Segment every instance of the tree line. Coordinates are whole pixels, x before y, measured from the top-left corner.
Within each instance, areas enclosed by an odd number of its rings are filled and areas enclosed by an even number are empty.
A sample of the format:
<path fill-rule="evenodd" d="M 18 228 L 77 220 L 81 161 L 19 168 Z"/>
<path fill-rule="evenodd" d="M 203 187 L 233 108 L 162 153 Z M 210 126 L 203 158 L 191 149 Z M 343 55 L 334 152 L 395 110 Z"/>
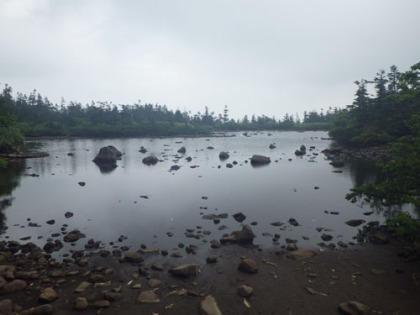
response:
<path fill-rule="evenodd" d="M 315 111 L 305 112 L 302 120 L 297 116 L 286 114 L 281 120 L 263 115 L 259 116 L 253 115 L 249 118 L 246 114 L 242 119 L 236 119 L 229 118 L 229 111 L 226 105 L 222 114 L 216 115 L 205 106 L 203 113 L 194 113 L 177 110 L 169 110 L 166 105 L 136 103 L 131 105 L 116 105 L 106 102 L 94 102 L 84 105 L 77 102 L 71 102 L 67 104 L 64 100 L 59 104 L 54 104 L 35 90 L 28 95 L 19 92 L 13 97 L 12 87 L 5 85 L 0 96 L 0 124 L 2 139 L 0 146 L 0 152 L 13 151 L 20 140 L 16 144 L 7 146 L 11 139 L 3 137 L 7 134 L 16 136 L 15 143 L 19 134 L 28 137 L 54 136 L 105 137 L 151 136 L 193 135 L 208 134 L 214 131 L 259 130 L 327 129 L 333 118 L 340 111 L 336 108 L 330 108 L 324 113 Z"/>

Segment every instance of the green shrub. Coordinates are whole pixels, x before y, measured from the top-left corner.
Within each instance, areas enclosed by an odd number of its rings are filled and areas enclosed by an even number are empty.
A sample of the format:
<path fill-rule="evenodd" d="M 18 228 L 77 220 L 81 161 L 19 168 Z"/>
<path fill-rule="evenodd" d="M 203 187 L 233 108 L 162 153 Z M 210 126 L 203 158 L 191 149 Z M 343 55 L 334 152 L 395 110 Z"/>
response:
<path fill-rule="evenodd" d="M 386 222 L 386 225 L 391 228 L 397 241 L 404 244 L 413 243 L 420 240 L 420 220 L 413 218 L 408 212 L 401 211 L 396 215 Z"/>

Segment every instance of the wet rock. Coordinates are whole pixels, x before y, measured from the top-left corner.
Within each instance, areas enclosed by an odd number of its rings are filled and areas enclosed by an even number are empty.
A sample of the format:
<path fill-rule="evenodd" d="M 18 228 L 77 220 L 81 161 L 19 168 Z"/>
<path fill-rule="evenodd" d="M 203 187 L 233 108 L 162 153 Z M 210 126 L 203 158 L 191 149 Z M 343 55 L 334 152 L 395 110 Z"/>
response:
<path fill-rule="evenodd" d="M 148 165 L 153 165 L 157 164 L 158 160 L 159 159 L 155 156 L 152 155 L 144 158 L 143 157 L 142 163 Z"/>
<path fill-rule="evenodd" d="M 186 150 L 185 146 L 183 146 L 176 152 L 183 154 L 187 153 L 186 152 Z"/>
<path fill-rule="evenodd" d="M 260 155 L 253 155 L 251 159 L 251 164 L 254 165 L 262 165 L 269 164 L 271 161 L 272 160 L 268 157 Z"/>
<path fill-rule="evenodd" d="M 40 302 L 45 303 L 51 302 L 58 298 L 58 295 L 56 291 L 51 287 L 48 287 L 43 290 L 43 291 L 39 296 L 39 298 L 38 298 Z"/>
<path fill-rule="evenodd" d="M 233 231 L 229 236 L 225 237 L 224 237 L 219 241 L 222 243 L 226 243 L 230 242 L 233 243 L 244 243 L 244 244 L 248 243 L 252 243 L 255 236 L 250 226 L 246 225 L 243 225 L 241 231 Z"/>
<path fill-rule="evenodd" d="M 143 147 L 145 146 L 141 146 L 140 150 L 138 151 L 141 153 L 145 153 L 148 151 Z"/>
<path fill-rule="evenodd" d="M 370 236 L 369 239 L 370 242 L 377 245 L 388 244 L 390 240 L 388 236 L 385 234 L 379 232 Z"/>
<path fill-rule="evenodd" d="M 356 301 L 348 301 L 350 302 L 345 302 L 338 305 L 338 310 L 340 314 L 349 315 L 372 315 L 378 313 L 368 306 Z"/>
<path fill-rule="evenodd" d="M 274 149 L 277 147 L 273 144 L 270 144 L 269 147 L 269 149 Z"/>
<path fill-rule="evenodd" d="M 306 153 L 301 151 L 301 150 L 295 150 L 295 153 L 293 153 L 297 156 L 302 156 Z"/>
<path fill-rule="evenodd" d="M 116 160 L 121 158 L 121 152 L 117 150 L 114 146 L 108 146 L 106 147 L 102 147 L 97 155 L 93 160 L 93 162 L 97 164 L 97 165 L 104 166 L 107 168 L 112 169 L 117 167 L 116 162 Z"/>
<path fill-rule="evenodd" d="M 81 181 L 77 183 L 82 187 L 83 187 L 87 184 L 85 182 Z"/>
<path fill-rule="evenodd" d="M 200 308 L 201 314 L 206 315 L 222 315 L 217 303 L 213 296 L 209 295 L 205 297 L 205 299 L 200 302 Z"/>
<path fill-rule="evenodd" d="M 170 169 L 170 171 L 176 171 L 180 169 L 181 167 L 178 165 L 172 165 Z"/>
<path fill-rule="evenodd" d="M 247 297 L 253 293 L 253 288 L 250 286 L 244 285 L 240 285 L 239 287 L 238 285 L 237 291 L 238 295 L 242 297 Z"/>
<path fill-rule="evenodd" d="M 227 163 L 226 166 L 228 168 L 233 168 L 233 164 L 229 163 Z"/>
<path fill-rule="evenodd" d="M 295 243 L 288 243 L 286 249 L 289 251 L 294 251 L 298 250 L 297 244 Z"/>
<path fill-rule="evenodd" d="M 79 231 L 77 230 L 73 230 L 63 237 L 64 242 L 70 243 L 78 241 L 81 238 L 85 237 L 85 235 Z"/>
<path fill-rule="evenodd" d="M 50 225 L 53 225 L 55 222 L 55 220 L 48 220 L 46 223 Z"/>
<path fill-rule="evenodd" d="M 340 247 L 345 248 L 349 247 L 348 246 L 347 244 L 342 241 L 340 241 L 337 243 Z"/>
<path fill-rule="evenodd" d="M 311 258 L 317 255 L 317 254 L 315 251 L 307 249 L 299 249 L 301 250 L 296 250 L 291 252 L 287 254 L 287 257 L 296 260 L 301 260 Z"/>
<path fill-rule="evenodd" d="M 84 297 L 77 297 L 75 301 L 74 308 L 76 310 L 83 310 L 87 309 L 89 305 L 87 299 Z"/>
<path fill-rule="evenodd" d="M 237 212 L 239 213 L 236 213 L 232 215 L 233 217 L 236 221 L 241 223 L 242 222 L 246 219 L 246 216 L 241 212 Z"/>
<path fill-rule="evenodd" d="M 270 223 L 270 225 L 278 227 L 283 225 L 286 223 L 279 221 L 274 222 Z"/>
<path fill-rule="evenodd" d="M 156 295 L 154 290 L 148 290 L 150 291 L 145 291 L 141 292 L 136 301 L 137 303 L 144 304 L 150 304 L 159 303 L 160 301 L 160 300 L 157 295 Z"/>
<path fill-rule="evenodd" d="M 184 264 L 170 269 L 169 271 L 173 276 L 187 278 L 195 276 L 200 272 L 199 266 L 195 264 Z"/>
<path fill-rule="evenodd" d="M 213 240 L 209 243 L 211 244 L 211 248 L 212 248 L 216 249 L 221 247 L 221 243 L 220 242 L 216 240 Z"/>
<path fill-rule="evenodd" d="M 321 239 L 324 241 L 330 241 L 334 238 L 329 234 L 325 234 L 325 233 L 321 235 Z"/>
<path fill-rule="evenodd" d="M 359 219 L 354 219 L 356 220 L 351 220 L 344 222 L 348 225 L 354 227 L 356 227 L 366 222 L 365 220 Z"/>
<path fill-rule="evenodd" d="M 4 295 L 9 294 L 25 289 L 27 286 L 27 285 L 26 281 L 18 279 L 19 280 L 13 280 L 7 283 L 1 288 L 0 289 L 0 295 Z"/>
<path fill-rule="evenodd" d="M 69 218 L 73 217 L 74 214 L 72 212 L 68 211 L 64 214 L 65 218 Z"/>
<path fill-rule="evenodd" d="M 31 308 L 23 311 L 18 314 L 22 315 L 48 315 L 52 314 L 54 310 L 53 306 L 49 304 L 45 304 L 40 306 Z"/>
<path fill-rule="evenodd" d="M 228 159 L 229 158 L 229 154 L 227 152 L 223 152 L 223 151 L 219 153 L 219 159 L 223 161 L 224 160 Z"/>
<path fill-rule="evenodd" d="M 138 263 L 144 261 L 144 258 L 137 252 L 129 252 L 125 254 L 121 259 L 123 262 Z"/>
<path fill-rule="evenodd" d="M 255 261 L 255 260 L 248 258 L 244 258 L 240 263 L 238 267 L 238 271 L 239 270 L 246 273 L 257 273 L 258 271 L 258 265 Z"/>
<path fill-rule="evenodd" d="M 208 146 L 207 149 L 212 150 L 215 148 L 212 146 Z"/>
<path fill-rule="evenodd" d="M 290 224 L 294 226 L 299 226 L 299 224 L 296 219 L 292 218 L 290 218 L 289 221 Z"/>

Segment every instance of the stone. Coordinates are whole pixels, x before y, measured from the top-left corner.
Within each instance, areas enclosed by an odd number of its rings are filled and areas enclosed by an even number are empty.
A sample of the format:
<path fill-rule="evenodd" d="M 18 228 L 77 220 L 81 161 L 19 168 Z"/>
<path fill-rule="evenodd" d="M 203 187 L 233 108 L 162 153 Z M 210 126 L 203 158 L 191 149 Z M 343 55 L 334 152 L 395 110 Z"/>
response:
<path fill-rule="evenodd" d="M 91 286 L 91 283 L 87 282 L 88 281 L 83 281 L 83 282 L 79 284 L 79 285 L 75 290 L 74 292 L 77 293 L 82 293 L 88 288 Z"/>
<path fill-rule="evenodd" d="M 377 245 L 388 244 L 390 240 L 388 236 L 385 234 L 379 232 L 369 236 L 369 238 L 370 242 Z"/>
<path fill-rule="evenodd" d="M 173 276 L 187 278 L 198 275 L 198 274 L 200 271 L 199 266 L 195 264 L 184 264 L 170 269 L 169 271 Z"/>
<path fill-rule="evenodd" d="M 210 255 L 212 256 L 208 256 L 206 259 L 206 261 L 208 264 L 212 264 L 217 262 L 217 256 L 215 255 Z"/>
<path fill-rule="evenodd" d="M 156 288 L 156 287 L 160 286 L 161 282 L 160 280 L 156 279 L 150 279 L 148 282 L 148 286 L 152 288 Z"/>
<path fill-rule="evenodd" d="M 19 280 L 13 280 L 7 283 L 1 288 L 0 289 L 0 295 L 10 294 L 24 289 L 28 286 L 27 285 L 26 281 L 17 279 Z"/>
<path fill-rule="evenodd" d="M 224 160 L 228 159 L 229 158 L 229 154 L 226 152 L 223 151 L 219 153 L 219 159 L 223 161 Z"/>
<path fill-rule="evenodd" d="M 334 238 L 329 234 L 325 234 L 324 232 L 321 236 L 321 239 L 324 241 L 330 241 Z"/>
<path fill-rule="evenodd" d="M 139 151 L 141 153 L 146 153 L 147 151 L 142 145 Z"/>
<path fill-rule="evenodd" d="M 3 299 L 5 300 L 0 301 L 0 314 L 3 315 L 12 315 L 14 314 L 13 309 L 13 304 L 12 300 L 8 299 Z"/>
<path fill-rule="evenodd" d="M 272 160 L 268 157 L 260 155 L 253 155 L 251 158 L 251 164 L 254 166 L 258 165 L 262 165 L 269 164 L 271 161 Z"/>
<path fill-rule="evenodd" d="M 111 170 L 117 167 L 116 160 L 120 158 L 122 154 L 115 147 L 111 146 L 106 146 L 108 147 L 102 147 L 99 152 L 93 160 L 93 162 L 99 166 L 103 166 L 105 168 L 109 170 Z"/>
<path fill-rule="evenodd" d="M 290 224 L 294 226 L 299 226 L 299 224 L 296 219 L 292 218 L 290 218 L 289 221 Z"/>
<path fill-rule="evenodd" d="M 104 298 L 107 300 L 112 301 L 116 301 L 121 299 L 122 295 L 121 293 L 110 291 L 105 291 L 104 294 Z"/>
<path fill-rule="evenodd" d="M 296 260 L 301 260 L 311 258 L 317 255 L 317 254 L 315 251 L 307 249 L 302 249 L 298 250 L 292 251 L 287 254 L 287 257 Z"/>
<path fill-rule="evenodd" d="M 288 243 L 287 246 L 287 250 L 290 251 L 294 251 L 298 250 L 297 244 L 295 243 Z"/>
<path fill-rule="evenodd" d="M 359 219 L 360 220 L 354 219 L 356 220 L 351 220 L 344 222 L 348 225 L 354 227 L 356 227 L 366 222 L 365 220 Z"/>
<path fill-rule="evenodd" d="M 71 243 L 75 242 L 84 237 L 86 236 L 78 230 L 73 230 L 64 236 L 63 240 L 65 241 L 63 242 Z"/>
<path fill-rule="evenodd" d="M 334 167 L 340 168 L 338 167 L 344 167 L 345 164 L 344 161 L 336 159 L 332 161 L 331 160 L 330 165 L 332 165 Z"/>
<path fill-rule="evenodd" d="M 258 271 L 258 265 L 255 261 L 255 260 L 248 258 L 244 258 L 240 263 L 238 267 L 238 271 L 239 270 L 246 273 L 257 273 Z"/>
<path fill-rule="evenodd" d="M 228 242 L 237 243 L 250 244 L 252 243 L 254 238 L 256 237 L 252 230 L 250 226 L 246 225 L 243 225 L 241 231 L 234 231 L 228 236 L 224 237 L 219 241 L 222 243 L 230 243 Z"/>
<path fill-rule="evenodd" d="M 51 287 L 48 287 L 43 290 L 43 291 L 39 296 L 39 301 L 45 303 L 51 302 L 58 298 L 58 295 L 56 291 Z"/>
<path fill-rule="evenodd" d="M 73 217 L 74 213 L 73 215 L 73 212 L 68 211 L 64 214 L 65 218 L 68 218 Z"/>
<path fill-rule="evenodd" d="M 121 259 L 124 261 L 132 263 L 139 263 L 145 260 L 144 259 L 138 252 L 129 252 L 125 254 L 124 255 Z"/>
<path fill-rule="evenodd" d="M 87 299 L 84 297 L 77 297 L 74 304 L 74 309 L 77 310 L 83 310 L 87 309 L 89 305 Z"/>
<path fill-rule="evenodd" d="M 94 303 L 94 307 L 97 308 L 107 308 L 111 306 L 110 302 L 107 300 L 99 300 Z"/>
<path fill-rule="evenodd" d="M 232 216 L 236 221 L 241 223 L 242 222 L 246 219 L 246 216 L 241 212 L 239 212 L 232 215 Z"/>
<path fill-rule="evenodd" d="M 373 309 L 359 302 L 355 301 L 348 301 L 350 302 L 345 302 L 338 305 L 338 310 L 341 314 L 348 315 L 369 315 L 378 314 Z"/>
<path fill-rule="evenodd" d="M 222 315 L 222 314 L 218 306 L 216 301 L 213 296 L 209 295 L 205 297 L 205 299 L 200 302 L 200 308 L 201 314 L 206 315 Z"/>
<path fill-rule="evenodd" d="M 26 310 L 21 311 L 19 314 L 22 315 L 49 315 L 53 313 L 54 309 L 52 305 L 48 304 L 45 304 L 40 306 L 31 308 Z"/>
<path fill-rule="evenodd" d="M 52 225 L 55 223 L 55 220 L 51 219 L 53 220 L 50 220 L 46 221 L 47 224 Z"/>
<path fill-rule="evenodd" d="M 145 291 L 141 292 L 136 301 L 141 304 L 146 304 L 159 303 L 160 301 L 160 300 L 157 295 L 156 295 L 154 290 L 148 290 L 150 291 Z"/>
<path fill-rule="evenodd" d="M 238 295 L 242 297 L 247 297 L 253 293 L 253 288 L 250 286 L 244 285 L 240 285 L 239 287 L 238 285 L 237 291 Z"/>
<path fill-rule="evenodd" d="M 186 150 L 185 146 L 183 146 L 176 152 L 183 154 L 187 153 L 186 152 Z"/>
<path fill-rule="evenodd" d="M 142 163 L 148 165 L 153 165 L 157 164 L 158 160 L 158 158 L 156 156 L 152 155 L 144 158 L 143 157 Z"/>

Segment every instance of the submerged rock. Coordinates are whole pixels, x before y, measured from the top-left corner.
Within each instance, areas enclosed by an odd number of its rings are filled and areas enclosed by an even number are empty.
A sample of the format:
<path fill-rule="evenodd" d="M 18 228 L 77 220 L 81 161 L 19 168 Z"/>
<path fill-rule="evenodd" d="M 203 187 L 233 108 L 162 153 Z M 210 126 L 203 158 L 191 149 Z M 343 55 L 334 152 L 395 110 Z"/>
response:
<path fill-rule="evenodd" d="M 223 161 L 224 160 L 228 159 L 229 158 L 229 154 L 226 152 L 222 151 L 221 153 L 220 151 L 219 158 L 219 159 Z"/>

